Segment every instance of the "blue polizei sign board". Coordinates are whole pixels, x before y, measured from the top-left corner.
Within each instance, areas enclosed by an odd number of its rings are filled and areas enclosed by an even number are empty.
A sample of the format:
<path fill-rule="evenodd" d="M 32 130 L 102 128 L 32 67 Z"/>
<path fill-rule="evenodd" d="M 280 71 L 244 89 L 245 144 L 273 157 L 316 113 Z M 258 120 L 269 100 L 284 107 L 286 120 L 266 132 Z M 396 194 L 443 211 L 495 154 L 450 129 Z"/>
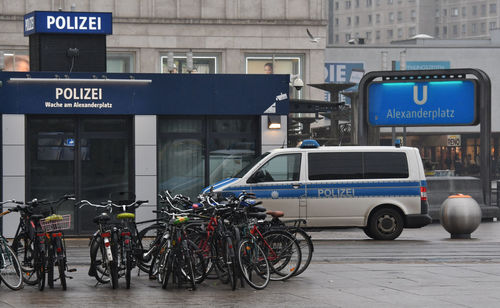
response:
<path fill-rule="evenodd" d="M 111 73 L 105 74 L 106 79 L 102 79 L 103 73 L 72 73 L 66 78 L 60 78 L 68 73 L 30 72 L 27 79 L 27 73 L 15 72 L 0 72 L 0 113 L 5 114 L 125 114 L 152 115 L 257 115 L 268 114 L 287 115 L 289 108 L 289 75 L 197 74 L 133 74 Z"/>
<path fill-rule="evenodd" d="M 376 82 L 370 84 L 368 88 L 368 119 L 370 124 L 376 126 L 427 126 L 462 125 L 475 125 L 479 121 L 476 90 L 477 86 L 475 80 L 448 80 L 446 81 L 420 81 L 404 82 L 400 81 Z"/>
<path fill-rule="evenodd" d="M 112 14 L 110 13 L 82 12 L 42 11 L 35 11 L 24 15 L 24 36 L 28 36 L 35 33 L 50 33 L 54 34 L 58 33 L 73 34 L 98 34 L 103 35 L 112 34 Z"/>

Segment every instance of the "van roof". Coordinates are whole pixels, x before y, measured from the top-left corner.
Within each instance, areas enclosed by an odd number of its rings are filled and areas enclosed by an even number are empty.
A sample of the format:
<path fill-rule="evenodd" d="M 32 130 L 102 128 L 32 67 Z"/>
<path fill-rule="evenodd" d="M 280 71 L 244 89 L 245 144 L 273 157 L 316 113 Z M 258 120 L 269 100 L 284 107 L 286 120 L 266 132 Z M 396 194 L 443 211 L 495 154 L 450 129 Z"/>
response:
<path fill-rule="evenodd" d="M 298 147 L 292 148 L 279 148 L 268 151 L 272 153 L 279 152 L 326 152 L 330 151 L 339 152 L 344 151 L 348 152 L 361 151 L 386 152 L 390 151 L 391 152 L 402 152 L 400 151 L 406 152 L 411 151 L 417 149 L 413 147 L 407 147 L 401 146 L 403 147 L 387 146 L 321 146 L 316 148 L 302 148 Z"/>

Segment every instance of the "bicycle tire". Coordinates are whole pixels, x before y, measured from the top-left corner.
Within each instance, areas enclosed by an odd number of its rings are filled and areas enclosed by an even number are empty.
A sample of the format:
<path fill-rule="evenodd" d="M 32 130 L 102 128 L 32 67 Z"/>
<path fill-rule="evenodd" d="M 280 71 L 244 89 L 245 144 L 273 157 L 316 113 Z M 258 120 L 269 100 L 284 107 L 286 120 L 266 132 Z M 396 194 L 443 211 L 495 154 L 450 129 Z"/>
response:
<path fill-rule="evenodd" d="M 232 290 L 234 291 L 236 288 L 236 284 L 237 280 L 236 275 L 236 261 L 232 240 L 230 237 L 226 237 L 225 243 L 226 251 L 226 262 L 228 271 L 229 281 Z"/>
<path fill-rule="evenodd" d="M 243 239 L 240 244 L 238 250 L 238 263 L 240 267 L 241 273 L 245 281 L 253 288 L 259 290 L 264 289 L 268 284 L 270 280 L 270 267 L 266 255 L 260 246 L 252 240 L 247 239 Z"/>
<path fill-rule="evenodd" d="M 67 289 L 67 284 L 65 271 L 66 267 L 65 260 L 60 260 L 58 264 L 59 277 L 62 288 L 62 290 L 66 291 Z"/>
<path fill-rule="evenodd" d="M 145 228 L 138 233 L 138 239 L 141 243 L 142 251 L 141 255 L 137 263 L 139 269 L 146 273 L 149 273 L 151 267 L 151 263 L 161 243 L 161 238 L 166 226 L 159 224 L 154 224 Z M 151 249 L 153 249 L 148 258 L 144 259 L 144 253 Z"/>
<path fill-rule="evenodd" d="M 162 282 L 162 288 L 165 289 L 167 288 L 169 280 L 173 270 L 173 254 L 171 250 L 169 250 L 165 252 L 165 257 L 164 259 L 165 265 L 163 269 L 164 272 Z"/>
<path fill-rule="evenodd" d="M 3 281 L 5 285 L 9 288 L 13 290 L 20 290 L 23 286 L 23 278 L 22 269 L 19 261 L 15 254 L 14 250 L 5 242 L 4 243 L 0 243 L 2 251 L 3 258 L 6 262 L 10 262 L 10 266 L 6 263 L 2 269 L 0 269 L 0 281 Z M 10 268 L 12 265 L 15 275 L 10 275 Z M 10 279 L 12 276 L 12 280 Z"/>
<path fill-rule="evenodd" d="M 110 262 L 107 258 L 106 249 L 103 242 L 101 238 L 99 238 L 92 242 L 90 250 L 91 254 L 95 254 L 94 258 L 94 262 L 95 270 L 94 276 L 99 283 L 104 284 L 111 282 L 110 273 Z"/>
<path fill-rule="evenodd" d="M 110 268 L 111 284 L 113 289 L 117 289 L 118 287 L 118 281 L 119 277 L 118 268 L 119 261 L 118 242 L 118 238 L 116 233 L 114 233 L 112 239 L 111 244 L 111 248 L 113 260 L 110 263 Z"/>
<path fill-rule="evenodd" d="M 125 274 L 126 289 L 130 289 L 131 281 L 131 273 L 133 265 L 133 260 L 132 253 L 131 251 L 127 251 L 126 254 L 126 262 L 125 267 L 126 265 Z"/>
<path fill-rule="evenodd" d="M 54 262 L 55 262 L 53 250 L 54 248 L 51 243 L 51 245 L 49 247 L 46 270 L 47 276 L 47 285 L 50 287 L 48 288 L 53 288 L 54 286 Z"/>
<path fill-rule="evenodd" d="M 267 256 L 271 270 L 271 280 L 280 281 L 288 279 L 294 275 L 300 267 L 301 261 L 301 253 L 299 245 L 295 238 L 286 231 L 276 230 L 271 230 L 263 234 L 263 238 L 259 242 Z"/>
<path fill-rule="evenodd" d="M 24 233 L 20 233 L 14 239 L 11 246 L 18 259 L 22 269 L 23 282 L 29 285 L 35 285 L 39 282 L 36 279 L 36 274 L 34 268 L 33 260 L 34 254 L 34 244 L 32 240 Z"/>
<path fill-rule="evenodd" d="M 38 250 L 38 251 L 34 253 L 38 256 L 35 259 L 35 270 L 37 278 L 38 286 L 39 291 L 43 291 L 45 287 L 46 279 L 46 259 L 45 254 Z"/>
<path fill-rule="evenodd" d="M 303 273 L 307 269 L 311 262 L 314 250 L 314 246 L 311 237 L 302 228 L 298 227 L 291 227 L 286 230 L 292 235 L 293 235 L 298 242 L 300 247 L 302 256 L 301 257 L 301 261 L 299 269 L 292 275 L 297 276 Z"/>

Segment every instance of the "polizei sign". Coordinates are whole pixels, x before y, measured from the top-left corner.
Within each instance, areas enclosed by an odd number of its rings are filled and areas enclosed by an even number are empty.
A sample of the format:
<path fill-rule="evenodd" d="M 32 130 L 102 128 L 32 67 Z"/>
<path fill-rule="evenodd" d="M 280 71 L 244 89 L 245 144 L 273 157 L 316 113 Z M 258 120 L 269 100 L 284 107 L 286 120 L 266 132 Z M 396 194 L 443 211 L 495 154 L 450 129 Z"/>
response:
<path fill-rule="evenodd" d="M 24 35 L 27 36 L 36 33 L 61 33 L 84 34 L 112 34 L 112 14 L 110 13 L 73 12 L 60 12 L 34 11 L 24 16 Z"/>
<path fill-rule="evenodd" d="M 477 117 L 476 80 L 416 81 L 406 81 L 372 82 L 368 88 L 368 120 L 371 125 L 378 126 L 387 126 L 458 125 L 472 125 L 477 124 Z"/>

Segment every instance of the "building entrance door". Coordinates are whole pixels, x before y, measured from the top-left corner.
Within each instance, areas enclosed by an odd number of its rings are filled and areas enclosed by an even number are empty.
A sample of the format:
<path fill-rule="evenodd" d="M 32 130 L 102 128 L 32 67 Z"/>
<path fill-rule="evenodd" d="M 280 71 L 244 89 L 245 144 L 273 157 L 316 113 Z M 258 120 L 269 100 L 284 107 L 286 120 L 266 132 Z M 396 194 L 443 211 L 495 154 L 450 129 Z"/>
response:
<path fill-rule="evenodd" d="M 77 199 L 86 199 L 94 203 L 107 200 L 112 193 L 123 192 L 133 192 L 133 173 L 132 119 L 128 117 L 58 117 L 32 116 L 28 118 L 27 181 L 27 199 L 37 198 L 42 199 L 56 199 L 65 194 L 75 194 Z M 72 213 L 72 229 L 67 232 L 77 235 L 89 234 L 96 229 L 92 219 L 97 211 L 93 208 L 85 207 L 81 209 L 74 207 L 74 202 L 68 201 L 60 207 L 59 213 Z"/>

